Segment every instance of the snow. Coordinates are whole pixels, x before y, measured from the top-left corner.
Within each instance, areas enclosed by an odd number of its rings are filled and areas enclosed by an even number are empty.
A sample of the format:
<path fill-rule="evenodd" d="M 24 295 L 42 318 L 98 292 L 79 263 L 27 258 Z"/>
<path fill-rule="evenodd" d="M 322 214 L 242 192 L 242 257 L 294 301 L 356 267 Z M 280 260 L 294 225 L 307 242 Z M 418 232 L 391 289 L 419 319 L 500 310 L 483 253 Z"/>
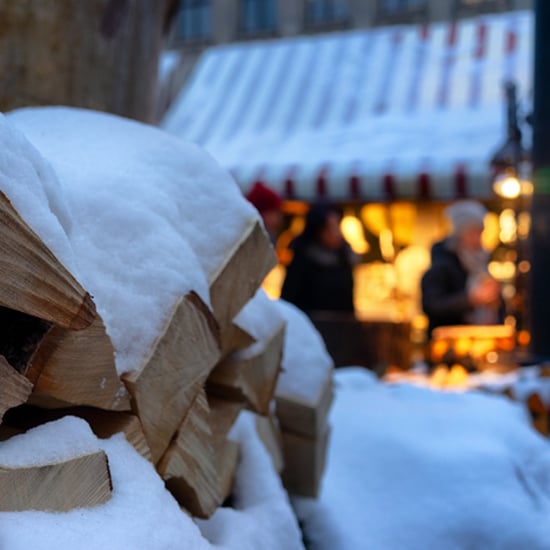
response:
<path fill-rule="evenodd" d="M 361 368 L 348 368 L 336 371 L 336 397 L 331 414 L 333 429 L 322 493 L 317 501 L 295 498 L 294 504 L 313 548 L 348 550 L 360 548 L 376 549 L 395 548 L 419 549 L 432 548 L 444 549 L 485 548 L 514 549 L 520 548 L 541 549 L 550 547 L 550 526 L 546 519 L 550 511 L 550 447 L 547 440 L 532 429 L 525 408 L 507 398 L 478 392 L 443 392 L 406 385 L 385 385 Z"/>
<path fill-rule="evenodd" d="M 254 427 L 254 414 L 244 410 L 230 434 L 242 445 L 231 507 L 220 507 L 209 520 L 196 520 L 181 510 L 152 465 L 119 434 L 105 440 L 95 439 L 81 419 L 65 418 L 0 443 L 0 464 L 24 462 L 33 456 L 64 458 L 84 449 L 103 449 L 107 454 L 113 482 L 112 498 L 103 505 L 61 513 L 30 511 L 0 513 L 0 547 L 11 550 L 138 549 L 297 550 L 303 548 L 299 522 L 303 525 L 304 536 L 313 549 L 455 549 L 474 548 L 547 550 L 550 546 L 550 443 L 533 429 L 524 405 L 496 394 L 478 391 L 446 392 L 405 384 L 386 384 L 363 368 L 350 366 L 333 371 L 335 394 L 329 417 L 331 432 L 326 469 L 318 499 L 289 498 Z M 120 345 L 125 336 L 120 325 L 116 336 L 118 308 L 128 308 L 126 320 L 148 309 L 148 322 L 157 323 L 164 311 L 157 301 L 204 283 L 216 262 L 199 253 L 203 245 L 218 259 L 227 245 L 226 235 L 240 230 L 254 215 L 230 178 L 200 150 L 129 121 L 67 109 L 23 110 L 0 120 L 0 184 L 20 212 L 75 274 L 88 284 Z M 283 365 L 288 371 L 317 362 L 322 369 L 331 369 L 322 341 L 305 316 L 283 302 L 262 302 L 258 309 L 274 306 L 287 323 Z M 116 144 L 129 138 L 140 153 L 135 155 Z M 159 249 L 154 261 L 131 263 L 152 253 Z M 130 323 L 126 328 L 135 339 L 141 328 Z M 173 163 L 172 151 L 182 151 L 181 163 Z M 71 147 L 63 150 L 64 135 L 72 135 Z M 111 171 L 117 185 L 110 185 L 106 175 Z M 110 241 L 127 244 L 115 250 Z M 88 161 L 87 153 L 102 160 Z M 303 385 L 310 377 L 304 368 Z M 92 127 L 83 133 L 83 121 Z"/>
<path fill-rule="evenodd" d="M 53 240 L 69 241 L 72 254 L 69 268 L 86 290 L 91 293 L 116 350 L 116 365 L 119 373 L 138 369 L 178 297 L 192 290 L 198 293 L 205 303 L 210 304 L 208 284 L 221 268 L 227 253 L 249 225 L 260 218 L 257 211 L 245 200 L 229 175 L 208 155 L 196 146 L 185 143 L 151 126 L 108 114 L 61 107 L 26 108 L 12 112 L 6 117 L 34 146 L 20 147 L 16 162 L 9 158 L 5 164 L 15 173 L 18 165 L 27 162 L 53 167 L 64 202 L 42 201 L 40 187 L 45 178 L 34 177 L 29 183 L 36 198 L 32 208 L 22 199 L 13 204 L 55 253 L 62 247 Z M 42 218 L 49 219 L 59 230 L 47 240 L 47 223 L 37 223 L 36 211 Z M 9 199 L 17 198 L 18 186 L 14 184 L 4 190 Z M 67 209 L 75 222 L 63 231 L 61 221 L 67 218 Z M 16 131 L 5 124 L 6 142 Z M 37 158 L 36 147 L 44 159 Z M 57 204 L 66 206 L 61 212 Z"/>

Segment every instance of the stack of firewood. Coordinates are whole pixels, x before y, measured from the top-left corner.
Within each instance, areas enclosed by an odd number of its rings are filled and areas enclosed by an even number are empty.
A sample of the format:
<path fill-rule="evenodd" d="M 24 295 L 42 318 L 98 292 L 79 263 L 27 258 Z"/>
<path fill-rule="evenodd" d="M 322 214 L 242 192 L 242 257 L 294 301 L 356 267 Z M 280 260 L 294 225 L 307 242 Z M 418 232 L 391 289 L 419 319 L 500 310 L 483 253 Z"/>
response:
<path fill-rule="evenodd" d="M 3 283 L 0 287 L 0 373 L 4 382 L 0 387 L 0 486 L 0 510 L 65 510 L 106 502 L 111 492 L 108 462 L 102 450 L 89 449 L 65 462 L 48 461 L 47 457 L 32 465 L 2 462 L 4 446 L 17 440 L 12 436 L 35 426 L 73 415 L 84 419 L 98 438 L 106 438 L 122 431 L 135 450 L 151 462 L 179 504 L 193 516 L 208 517 L 228 498 L 239 459 L 238 445 L 227 436 L 239 412 L 245 407 L 272 420 L 275 400 L 282 425 L 293 416 L 297 437 L 326 441 L 323 420 L 328 406 L 327 389 L 313 389 L 312 400 L 302 411 L 301 397 L 293 410 L 293 395 L 274 395 L 283 356 L 286 321 L 282 316 L 274 322 L 258 319 L 264 330 L 246 329 L 238 321 L 239 315 L 254 307 L 262 280 L 276 262 L 271 242 L 254 212 L 220 259 L 207 270 L 209 304 L 192 289 L 175 300 L 149 350 L 135 368 L 120 374 L 116 362 L 117 350 L 91 293 L 62 263 L 14 207 L 4 192 L 0 192 L 0 272 Z M 322 411 L 320 418 L 310 418 L 311 406 Z M 284 468 L 287 480 L 298 462 Z M 296 475 L 311 475 L 296 468 Z"/>

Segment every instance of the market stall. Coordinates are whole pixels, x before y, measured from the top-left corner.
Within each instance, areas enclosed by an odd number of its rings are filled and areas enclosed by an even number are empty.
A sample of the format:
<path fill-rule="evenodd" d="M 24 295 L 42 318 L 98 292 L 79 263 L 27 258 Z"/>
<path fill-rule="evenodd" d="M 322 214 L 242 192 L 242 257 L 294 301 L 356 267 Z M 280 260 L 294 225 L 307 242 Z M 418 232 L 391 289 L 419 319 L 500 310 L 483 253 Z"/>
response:
<path fill-rule="evenodd" d="M 510 225 L 509 205 L 502 203 L 492 191 L 491 157 L 505 135 L 505 105 L 502 82 L 515 81 L 520 98 L 528 98 L 531 91 L 533 19 L 531 11 L 516 11 L 433 25 L 406 25 L 216 46 L 205 50 L 189 80 L 165 116 L 162 126 L 168 131 L 201 145 L 230 170 L 245 194 L 260 179 L 287 199 L 282 207 L 288 220 L 278 242 L 281 264 L 266 285 L 275 296 L 283 278 L 287 244 L 300 230 L 304 211 L 311 202 L 324 198 L 338 203 L 345 209 L 344 231 L 363 261 L 356 271 L 356 306 L 358 322 L 409 322 L 412 340 L 422 327 L 418 298 L 418 279 L 429 264 L 429 248 L 446 230 L 442 209 L 457 198 L 477 198 L 492 210 L 487 242 L 498 255 L 493 268 L 503 282 L 509 281 L 512 258 L 507 251 L 521 232 L 516 220 Z"/>

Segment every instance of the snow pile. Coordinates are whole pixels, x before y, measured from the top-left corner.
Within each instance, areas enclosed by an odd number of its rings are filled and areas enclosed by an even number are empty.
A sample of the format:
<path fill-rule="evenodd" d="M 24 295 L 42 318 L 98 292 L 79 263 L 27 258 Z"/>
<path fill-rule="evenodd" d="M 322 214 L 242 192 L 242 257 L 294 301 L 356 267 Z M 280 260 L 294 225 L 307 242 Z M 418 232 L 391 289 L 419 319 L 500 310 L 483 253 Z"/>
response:
<path fill-rule="evenodd" d="M 21 130 L 53 168 L 67 206 L 63 211 L 60 202 L 43 201 L 41 215 L 57 220 L 65 232 L 58 231 L 57 237 L 70 243 L 76 266 L 67 265 L 81 283 L 92 295 L 116 349 L 116 363 L 119 374 L 137 368 L 150 347 L 177 298 L 193 290 L 209 305 L 209 283 L 217 273 L 227 253 L 253 220 L 260 220 L 257 211 L 246 201 L 228 173 L 200 148 L 183 142 L 154 127 L 105 113 L 58 107 L 21 109 L 8 114 L 8 121 Z M 35 222 L 35 212 L 27 208 L 22 214 L 42 239 L 48 235 L 45 225 Z M 33 146 L 21 146 L 17 152 L 19 157 L 33 159 L 38 156 Z M 38 199 L 44 193 L 39 186 L 53 178 L 36 178 L 31 182 Z M 11 200 L 17 186 L 2 185 L 4 191 Z M 63 223 L 67 209 L 75 222 L 68 228 Z M 50 237 L 49 242 L 54 251 L 60 248 Z"/>

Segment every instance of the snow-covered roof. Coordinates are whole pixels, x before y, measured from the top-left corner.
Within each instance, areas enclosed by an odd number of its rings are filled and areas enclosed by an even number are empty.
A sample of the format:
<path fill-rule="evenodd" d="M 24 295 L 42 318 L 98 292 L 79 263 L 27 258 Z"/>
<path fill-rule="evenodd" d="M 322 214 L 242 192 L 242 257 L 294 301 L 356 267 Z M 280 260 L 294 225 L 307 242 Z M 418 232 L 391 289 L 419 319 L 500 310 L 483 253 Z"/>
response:
<path fill-rule="evenodd" d="M 449 200 L 458 196 L 487 197 L 490 193 L 489 159 L 506 135 L 504 80 L 516 81 L 520 99 L 531 95 L 533 32 L 533 15 L 527 10 L 488 15 L 453 23 L 397 26 L 209 47 L 199 60 L 190 79 L 162 121 L 163 128 L 203 147 L 232 173 L 244 192 L 259 178 L 281 191 L 284 196 L 309 200 L 321 194 L 338 200 L 430 197 Z"/>

